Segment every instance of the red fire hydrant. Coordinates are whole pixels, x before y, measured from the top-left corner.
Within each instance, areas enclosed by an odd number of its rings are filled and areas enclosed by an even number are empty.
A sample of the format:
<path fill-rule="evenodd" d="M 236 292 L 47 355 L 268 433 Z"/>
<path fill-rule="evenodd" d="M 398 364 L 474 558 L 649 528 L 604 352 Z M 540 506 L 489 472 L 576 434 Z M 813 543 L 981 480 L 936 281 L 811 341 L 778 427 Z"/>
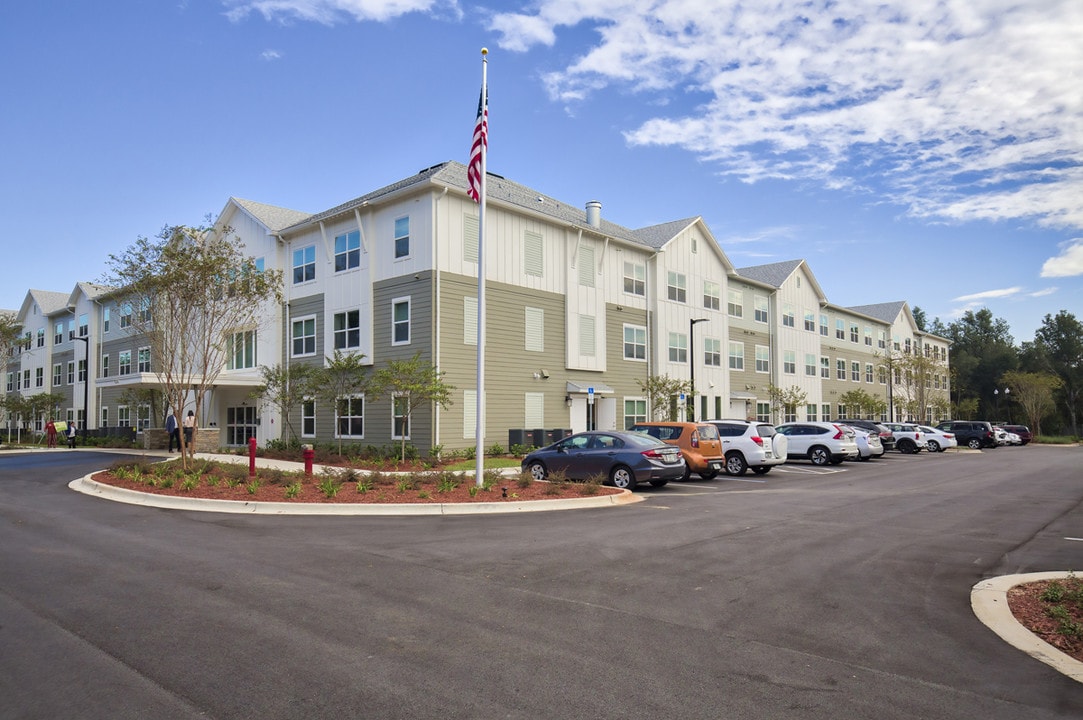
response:
<path fill-rule="evenodd" d="M 248 442 L 249 448 L 249 477 L 254 478 L 256 475 L 256 457 L 257 441 L 255 437 L 250 437 Z"/>
<path fill-rule="evenodd" d="M 307 476 L 311 476 L 313 472 L 313 462 L 315 453 L 312 445 L 306 445 L 308 444 L 302 446 L 303 450 L 304 463 L 305 467 L 304 471 Z"/>

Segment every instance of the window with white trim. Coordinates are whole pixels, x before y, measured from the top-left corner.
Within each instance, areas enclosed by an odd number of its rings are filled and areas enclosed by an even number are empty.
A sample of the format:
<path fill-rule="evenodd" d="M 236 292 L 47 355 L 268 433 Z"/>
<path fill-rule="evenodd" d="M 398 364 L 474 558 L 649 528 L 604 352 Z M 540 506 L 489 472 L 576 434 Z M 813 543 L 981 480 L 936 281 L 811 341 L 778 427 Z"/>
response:
<path fill-rule="evenodd" d="M 769 316 L 769 300 L 766 296 L 758 295 L 754 295 L 754 321 L 760 323 L 768 324 Z"/>
<path fill-rule="evenodd" d="M 124 404 L 117 407 L 118 421 L 118 426 L 123 427 L 130 427 L 131 423 L 130 408 Z"/>
<path fill-rule="evenodd" d="M 70 360 L 67 364 L 67 383 L 70 385 L 74 384 L 75 380 L 75 362 Z M 29 370 L 26 371 L 27 377 L 27 381 L 29 380 Z M 26 382 L 26 386 L 29 387 L 29 382 Z"/>
<path fill-rule="evenodd" d="M 874 365 L 870 363 L 866 363 L 865 368 L 865 382 L 871 384 L 874 382 Z"/>
<path fill-rule="evenodd" d="M 741 290 L 732 288 L 727 290 L 727 314 L 732 317 L 739 318 L 743 318 L 743 293 Z"/>
<path fill-rule="evenodd" d="M 35 386 L 40 388 L 44 386 L 44 367 L 39 367 L 35 369 Z M 83 370 L 83 380 L 85 380 L 85 360 L 81 362 Z"/>
<path fill-rule="evenodd" d="M 703 285 L 703 307 L 707 309 L 716 310 L 720 310 L 720 300 L 721 288 L 719 283 L 708 280 L 704 280 Z"/>
<path fill-rule="evenodd" d="M 316 433 L 315 427 L 315 400 L 311 398 L 305 398 L 301 404 L 301 437 L 314 437 Z"/>
<path fill-rule="evenodd" d="M 845 359 L 839 358 L 836 361 L 836 379 L 844 382 L 847 378 L 847 363 Z"/>
<path fill-rule="evenodd" d="M 851 380 L 855 382 L 861 382 L 861 362 L 851 361 Z"/>
<path fill-rule="evenodd" d="M 256 330 L 247 330 L 227 335 L 227 345 L 226 349 L 227 369 L 244 369 L 256 367 Z"/>
<path fill-rule="evenodd" d="M 400 259 L 410 256 L 410 229 L 409 216 L 395 219 L 394 232 L 394 259 Z"/>
<path fill-rule="evenodd" d="M 787 303 L 783 305 L 782 322 L 782 326 L 794 328 L 795 326 L 795 310 L 792 304 Z"/>
<path fill-rule="evenodd" d="M 783 362 L 783 372 L 786 374 L 796 374 L 796 351 L 790 350 L 785 350 L 783 354 L 784 355 Z"/>
<path fill-rule="evenodd" d="M 399 440 L 410 440 L 409 395 L 397 394 L 392 397 L 392 439 Z"/>
<path fill-rule="evenodd" d="M 316 246 L 313 244 L 294 250 L 292 257 L 293 284 L 300 284 L 315 280 L 316 274 L 315 258 Z"/>
<path fill-rule="evenodd" d="M 364 396 L 350 396 L 338 398 L 336 405 L 335 437 L 364 438 Z"/>
<path fill-rule="evenodd" d="M 845 321 L 842 319 L 836 319 L 836 339 L 845 340 L 846 336 Z"/>
<path fill-rule="evenodd" d="M 721 342 L 719 338 L 704 338 L 704 365 L 710 367 L 721 367 Z"/>
<path fill-rule="evenodd" d="M 63 322 L 57 322 L 54 327 L 54 345 L 61 345 L 64 341 L 64 327 Z"/>
<path fill-rule="evenodd" d="M 106 354 L 103 354 L 100 359 L 100 376 L 103 378 L 108 378 L 110 374 L 110 355 Z"/>
<path fill-rule="evenodd" d="M 806 419 L 813 422 L 817 421 L 817 404 L 807 404 L 806 407 Z"/>
<path fill-rule="evenodd" d="M 769 373 L 770 369 L 770 349 L 766 346 L 757 345 L 755 349 L 756 359 L 756 365 L 755 369 L 757 373 Z"/>
<path fill-rule="evenodd" d="M 87 382 L 87 359 L 82 359 L 78 361 L 77 372 L 78 382 Z M 41 368 L 38 368 L 39 372 L 40 372 Z"/>
<path fill-rule="evenodd" d="M 623 281 L 624 293 L 639 296 L 645 296 L 646 272 L 646 265 L 639 263 L 625 261 L 623 264 Z"/>
<path fill-rule="evenodd" d="M 804 312 L 804 330 L 811 332 L 816 332 L 816 316 L 815 312 L 809 311 Z"/>
<path fill-rule="evenodd" d="M 646 357 L 646 328 L 641 326 L 627 325 L 623 325 L 623 334 L 624 338 L 623 345 L 624 349 L 623 354 L 625 360 L 632 360 L 645 361 Z"/>
<path fill-rule="evenodd" d="M 137 372 L 142 373 L 146 373 L 151 372 L 151 352 L 149 347 L 143 347 L 138 349 L 137 354 Z"/>
<path fill-rule="evenodd" d="M 684 274 L 673 271 L 667 271 L 667 296 L 669 300 L 682 303 L 687 303 L 687 279 Z"/>
<path fill-rule="evenodd" d="M 53 365 L 53 375 L 52 382 L 53 386 L 61 386 L 63 382 L 63 370 L 62 365 L 58 363 Z M 9 387 L 8 389 L 9 391 L 13 388 Z"/>
<path fill-rule="evenodd" d="M 827 314 L 821 314 L 819 317 L 819 334 L 824 337 L 827 337 L 829 334 L 829 320 Z"/>
<path fill-rule="evenodd" d="M 816 377 L 817 373 L 817 355 L 805 353 L 805 375 L 811 377 Z"/>
<path fill-rule="evenodd" d="M 637 424 L 647 421 L 647 403 L 645 399 L 637 398 L 626 398 L 624 401 L 624 428 L 628 429 Z"/>
<path fill-rule="evenodd" d="M 820 356 L 820 375 L 821 379 L 830 379 L 831 373 L 831 367 L 830 358 L 826 356 Z"/>
<path fill-rule="evenodd" d="M 316 316 L 307 317 L 294 319 L 291 323 L 291 357 L 311 356 L 316 354 Z"/>
<path fill-rule="evenodd" d="M 335 272 L 341 272 L 360 267 L 360 230 L 354 230 L 335 237 L 335 249 L 334 264 Z"/>
<path fill-rule="evenodd" d="M 333 344 L 335 350 L 348 350 L 360 348 L 360 311 L 355 309 L 337 313 L 333 317 Z"/>
<path fill-rule="evenodd" d="M 731 370 L 744 370 L 744 344 L 740 342 L 730 342 L 729 345 L 728 365 Z"/>
<path fill-rule="evenodd" d="M 688 338 L 687 334 L 681 333 L 674 333 L 670 332 L 668 336 L 668 358 L 670 362 L 681 363 L 688 363 Z"/>
<path fill-rule="evenodd" d="M 859 326 L 855 323 L 850 323 L 850 341 L 853 343 L 859 343 Z"/>
<path fill-rule="evenodd" d="M 392 345 L 406 345 L 411 343 L 411 298 L 408 297 L 392 299 Z"/>

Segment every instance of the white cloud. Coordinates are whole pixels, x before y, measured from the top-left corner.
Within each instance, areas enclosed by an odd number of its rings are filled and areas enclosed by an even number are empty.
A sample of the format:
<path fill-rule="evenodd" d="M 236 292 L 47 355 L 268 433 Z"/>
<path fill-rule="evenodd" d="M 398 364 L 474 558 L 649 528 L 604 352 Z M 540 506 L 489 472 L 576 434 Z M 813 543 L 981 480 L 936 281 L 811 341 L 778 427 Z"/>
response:
<path fill-rule="evenodd" d="M 266 49 L 261 54 L 261 58 L 266 61 L 271 61 L 279 59 L 281 57 L 281 53 L 279 51 L 272 49 Z"/>
<path fill-rule="evenodd" d="M 457 0 L 223 0 L 229 19 L 236 21 L 242 19 L 253 12 L 258 12 L 267 20 L 290 21 L 294 19 L 332 25 L 351 18 L 356 21 L 386 21 L 411 12 L 437 13 L 447 11 L 457 18 L 462 16 Z"/>
<path fill-rule="evenodd" d="M 1083 275 L 1083 238 L 1075 238 L 1060 245 L 1061 249 L 1060 254 L 1047 260 L 1042 266 L 1041 277 L 1067 277 Z"/>
<path fill-rule="evenodd" d="M 1030 293 L 1027 297 L 1036 298 L 1049 296 L 1054 294 L 1058 291 L 1058 287 L 1052 286 L 1047 288 Z"/>
<path fill-rule="evenodd" d="M 1009 297 L 1020 294 L 1024 288 L 1016 286 L 1009 288 L 991 290 L 960 296 L 953 299 L 957 302 L 973 302 L 988 299 Z"/>
<path fill-rule="evenodd" d="M 842 5 L 831 0 L 780 0 L 776 2 L 719 2 L 708 13 L 700 0 L 539 0 L 529 12 L 498 13 L 491 24 L 510 51 L 557 44 L 559 30 L 584 25 L 597 31 L 597 41 L 567 66 L 544 76 L 552 99 L 575 104 L 611 83 L 644 94 L 705 93 L 708 99 L 699 107 L 649 119 L 625 133 L 631 145 L 669 145 L 683 148 L 719 165 L 722 172 L 752 183 L 765 178 L 813 179 L 829 187 L 857 187 L 905 204 L 914 215 L 959 220 L 1025 218 L 1050 227 L 1083 227 L 1083 85 L 1076 80 L 1083 75 L 1083 4 L 1076 0 L 906 0 L 853 0 Z"/>

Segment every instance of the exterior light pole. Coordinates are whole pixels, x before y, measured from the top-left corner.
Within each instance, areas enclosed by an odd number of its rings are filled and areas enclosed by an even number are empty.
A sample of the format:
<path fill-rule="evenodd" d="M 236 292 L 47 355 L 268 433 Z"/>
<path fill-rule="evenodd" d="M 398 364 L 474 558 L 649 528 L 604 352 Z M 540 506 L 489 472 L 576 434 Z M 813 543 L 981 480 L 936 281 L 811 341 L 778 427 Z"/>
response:
<path fill-rule="evenodd" d="M 695 366 L 694 359 L 695 352 L 694 347 L 694 326 L 698 323 L 706 322 L 709 318 L 699 318 L 697 319 L 690 319 L 689 334 L 689 354 L 690 376 L 690 384 L 689 401 L 691 404 L 687 416 L 690 422 L 695 420 L 695 381 L 694 370 Z"/>
<path fill-rule="evenodd" d="M 90 366 L 89 361 L 89 345 L 90 339 L 87 337 L 81 337 L 77 336 L 72 339 L 85 343 L 85 373 L 83 381 L 84 389 L 84 403 L 83 407 L 84 411 L 84 419 L 82 431 L 83 439 L 83 445 L 86 446 L 89 420 L 89 409 L 88 405 L 89 389 Z"/>

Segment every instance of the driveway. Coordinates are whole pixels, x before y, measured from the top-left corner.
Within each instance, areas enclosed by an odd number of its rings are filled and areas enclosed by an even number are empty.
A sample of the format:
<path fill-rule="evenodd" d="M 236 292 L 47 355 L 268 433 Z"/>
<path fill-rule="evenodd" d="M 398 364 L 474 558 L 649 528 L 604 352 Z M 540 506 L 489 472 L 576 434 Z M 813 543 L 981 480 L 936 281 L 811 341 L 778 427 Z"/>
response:
<path fill-rule="evenodd" d="M 1083 490 L 1078 471 L 1083 449 L 1028 446 L 969 454 L 901 455 L 814 472 L 810 465 L 786 465 L 764 477 L 697 479 L 643 492 L 647 501 L 621 507 L 548 513 L 442 517 L 272 517 L 172 511 L 117 504 L 69 491 L 69 480 L 110 463 L 108 454 L 74 451 L 0 456 L 0 716 L 7 718 L 645 718 L 810 719 L 897 718 L 1083 718 L 1083 687 L 1001 641 L 970 612 L 970 588 L 982 578 L 1009 573 L 1080 568 L 1083 531 Z"/>

